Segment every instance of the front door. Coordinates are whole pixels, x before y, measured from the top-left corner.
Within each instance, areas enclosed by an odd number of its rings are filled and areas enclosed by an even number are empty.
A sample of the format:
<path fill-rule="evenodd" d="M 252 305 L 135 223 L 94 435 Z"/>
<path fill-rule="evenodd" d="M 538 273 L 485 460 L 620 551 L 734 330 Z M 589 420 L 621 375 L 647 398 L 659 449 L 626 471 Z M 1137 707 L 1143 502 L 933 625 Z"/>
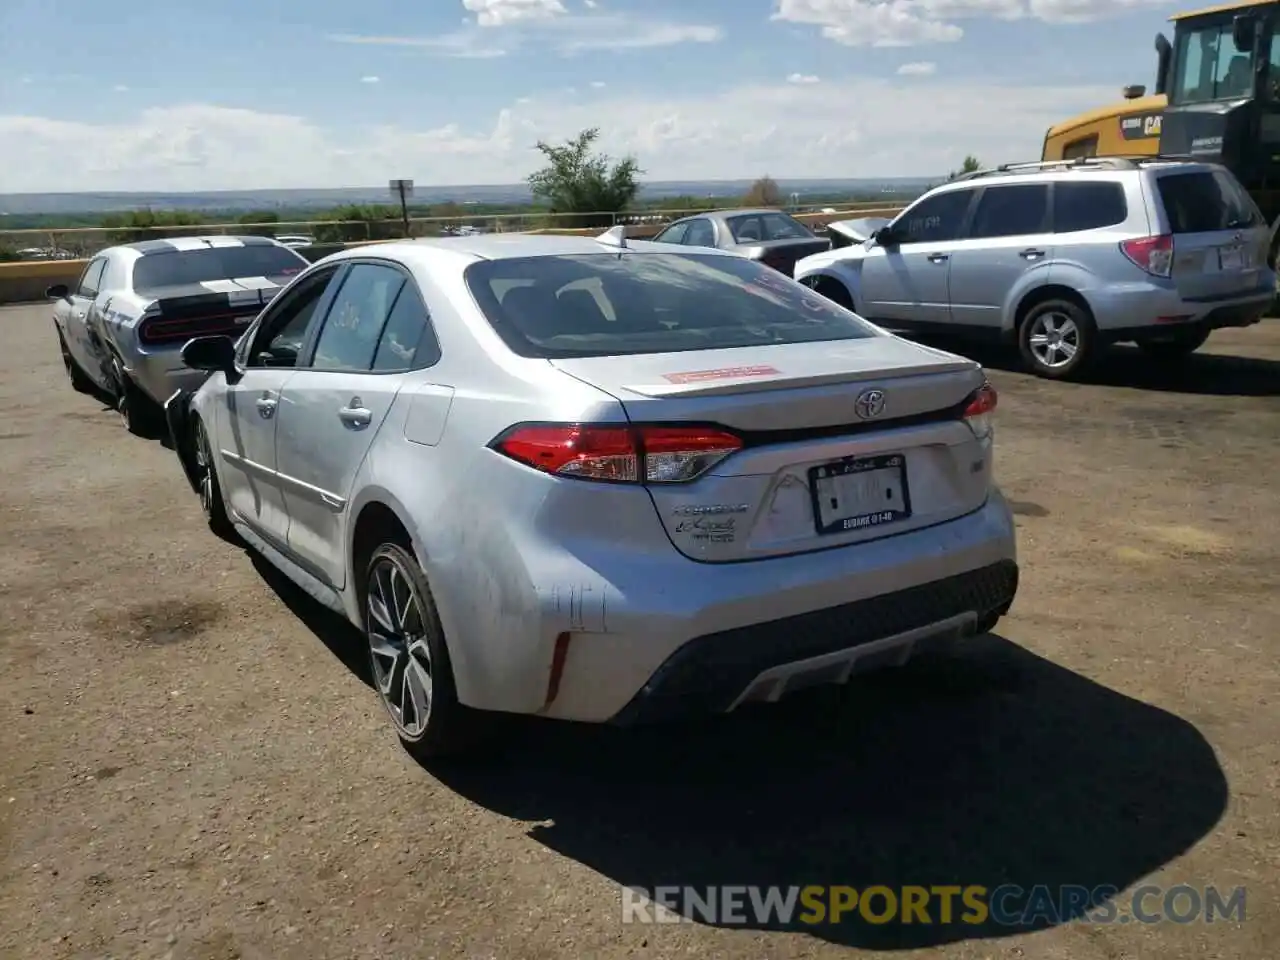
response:
<path fill-rule="evenodd" d="M 72 356 L 85 371 L 91 374 L 100 385 L 105 382 L 101 373 L 103 358 L 101 349 L 91 337 L 90 314 L 100 290 L 107 261 L 107 257 L 97 257 L 88 264 L 76 285 L 70 292 L 63 314 L 65 322 L 67 344 Z"/>
<path fill-rule="evenodd" d="M 951 252 L 963 229 L 974 191 L 970 189 L 958 189 L 935 194 L 924 198 L 903 212 L 891 225 L 893 238 L 889 245 L 875 244 L 867 251 L 862 265 L 858 308 L 868 319 L 888 321 L 890 328 L 895 320 L 909 326 L 945 323 L 950 320 L 949 272 Z"/>
<path fill-rule="evenodd" d="M 979 198 L 966 239 L 952 248 L 949 286 L 951 317 L 953 323 L 997 332 L 1001 329 L 1009 296 L 1026 274 L 1037 272 L 1046 283 L 1054 249 L 1050 218 L 1049 185 L 1029 183 L 986 187 Z"/>
<path fill-rule="evenodd" d="M 289 522 L 276 468 L 276 437 L 281 391 L 292 376 L 310 325 L 337 271 L 337 266 L 311 274 L 274 301 L 259 321 L 244 352 L 243 375 L 220 396 L 222 408 L 216 412 L 220 459 L 224 466 L 220 479 L 228 502 L 238 517 L 262 536 L 280 547 L 286 546 Z"/>
<path fill-rule="evenodd" d="M 289 547 L 295 558 L 340 590 L 346 579 L 345 525 L 353 486 L 370 448 L 411 368 L 420 367 L 431 348 L 420 348 L 428 324 L 424 305 L 412 279 L 402 269 L 385 262 L 357 261 L 348 269 L 317 333 L 307 347 L 308 360 L 286 384 L 281 397 L 277 442 L 278 469 L 290 518 Z"/>

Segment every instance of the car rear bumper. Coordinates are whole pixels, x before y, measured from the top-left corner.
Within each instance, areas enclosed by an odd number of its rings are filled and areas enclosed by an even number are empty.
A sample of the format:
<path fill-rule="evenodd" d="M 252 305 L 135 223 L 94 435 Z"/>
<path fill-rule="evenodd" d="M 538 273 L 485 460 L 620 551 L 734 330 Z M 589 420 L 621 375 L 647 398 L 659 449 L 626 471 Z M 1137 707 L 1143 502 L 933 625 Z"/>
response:
<path fill-rule="evenodd" d="M 1265 286 L 1235 296 L 1200 299 L 1183 299 L 1171 288 L 1144 284 L 1091 292 L 1090 303 L 1101 335 L 1106 341 L 1116 342 L 1164 336 L 1173 330 L 1195 329 L 1209 331 L 1230 327 L 1243 327 L 1255 324 L 1268 314 L 1276 295 L 1273 276 L 1268 272 L 1271 281 Z"/>
<path fill-rule="evenodd" d="M 558 571 L 534 576 L 532 610 L 518 624 L 508 620 L 502 637 L 474 634 L 474 623 L 446 623 L 446 629 L 466 645 L 501 652 L 481 668 L 473 662 L 458 679 L 459 696 L 470 706 L 590 722 L 634 723 L 692 712 L 725 711 L 748 699 L 773 699 L 782 692 L 814 682 L 840 682 L 874 663 L 902 658 L 934 640 L 988 630 L 1013 601 L 1017 585 L 1015 527 L 1006 501 L 995 489 L 983 508 L 934 527 L 824 551 L 740 563 L 698 564 L 671 552 L 658 564 L 653 555 L 640 556 L 621 539 L 611 559 L 594 554 L 589 570 L 566 572 L 562 547 L 556 558 L 522 557 L 525 571 Z"/>
<path fill-rule="evenodd" d="M 181 353 L 182 343 L 173 347 L 136 352 L 126 358 L 128 363 L 127 372 L 137 386 L 158 404 L 164 404 L 176 390 L 195 391 L 209 375 L 206 371 L 193 370 L 184 366 Z"/>

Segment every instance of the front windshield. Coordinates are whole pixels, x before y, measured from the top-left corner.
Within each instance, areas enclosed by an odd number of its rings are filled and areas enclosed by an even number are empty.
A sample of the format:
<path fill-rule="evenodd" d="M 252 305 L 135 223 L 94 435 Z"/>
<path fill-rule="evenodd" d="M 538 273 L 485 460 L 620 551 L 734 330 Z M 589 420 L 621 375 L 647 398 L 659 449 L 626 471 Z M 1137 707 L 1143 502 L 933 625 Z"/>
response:
<path fill-rule="evenodd" d="M 1253 59 L 1251 54 L 1237 51 L 1232 40 L 1232 22 L 1228 21 L 1180 31 L 1177 43 L 1177 74 L 1173 90 L 1173 103 L 1188 103 L 1249 98 L 1252 94 Z"/>

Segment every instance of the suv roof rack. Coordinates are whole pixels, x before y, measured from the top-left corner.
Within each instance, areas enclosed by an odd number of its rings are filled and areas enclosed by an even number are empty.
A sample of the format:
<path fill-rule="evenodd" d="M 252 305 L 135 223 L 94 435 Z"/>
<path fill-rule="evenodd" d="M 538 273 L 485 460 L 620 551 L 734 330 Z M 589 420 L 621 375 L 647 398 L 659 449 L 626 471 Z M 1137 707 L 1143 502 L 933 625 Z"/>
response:
<path fill-rule="evenodd" d="M 993 176 L 1032 173 L 1044 170 L 1089 168 L 1112 169 L 1137 169 L 1142 163 L 1161 162 L 1211 162 L 1207 158 L 1186 154 L 1136 154 L 1132 155 L 1088 156 L 1064 160 L 1047 161 L 1043 160 L 1006 163 L 993 168 L 984 169 L 961 174 L 948 182 L 958 182 Z"/>

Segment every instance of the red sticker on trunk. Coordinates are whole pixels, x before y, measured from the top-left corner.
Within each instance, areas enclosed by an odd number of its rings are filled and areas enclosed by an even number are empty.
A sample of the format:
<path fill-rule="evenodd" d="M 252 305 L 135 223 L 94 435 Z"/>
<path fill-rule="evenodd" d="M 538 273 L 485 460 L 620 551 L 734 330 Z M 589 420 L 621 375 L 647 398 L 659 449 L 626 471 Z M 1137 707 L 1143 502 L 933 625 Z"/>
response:
<path fill-rule="evenodd" d="M 667 381 L 678 384 L 694 383 L 715 380 L 770 376 L 780 374 L 779 370 L 771 366 L 755 365 L 683 372 L 662 375 Z"/>

